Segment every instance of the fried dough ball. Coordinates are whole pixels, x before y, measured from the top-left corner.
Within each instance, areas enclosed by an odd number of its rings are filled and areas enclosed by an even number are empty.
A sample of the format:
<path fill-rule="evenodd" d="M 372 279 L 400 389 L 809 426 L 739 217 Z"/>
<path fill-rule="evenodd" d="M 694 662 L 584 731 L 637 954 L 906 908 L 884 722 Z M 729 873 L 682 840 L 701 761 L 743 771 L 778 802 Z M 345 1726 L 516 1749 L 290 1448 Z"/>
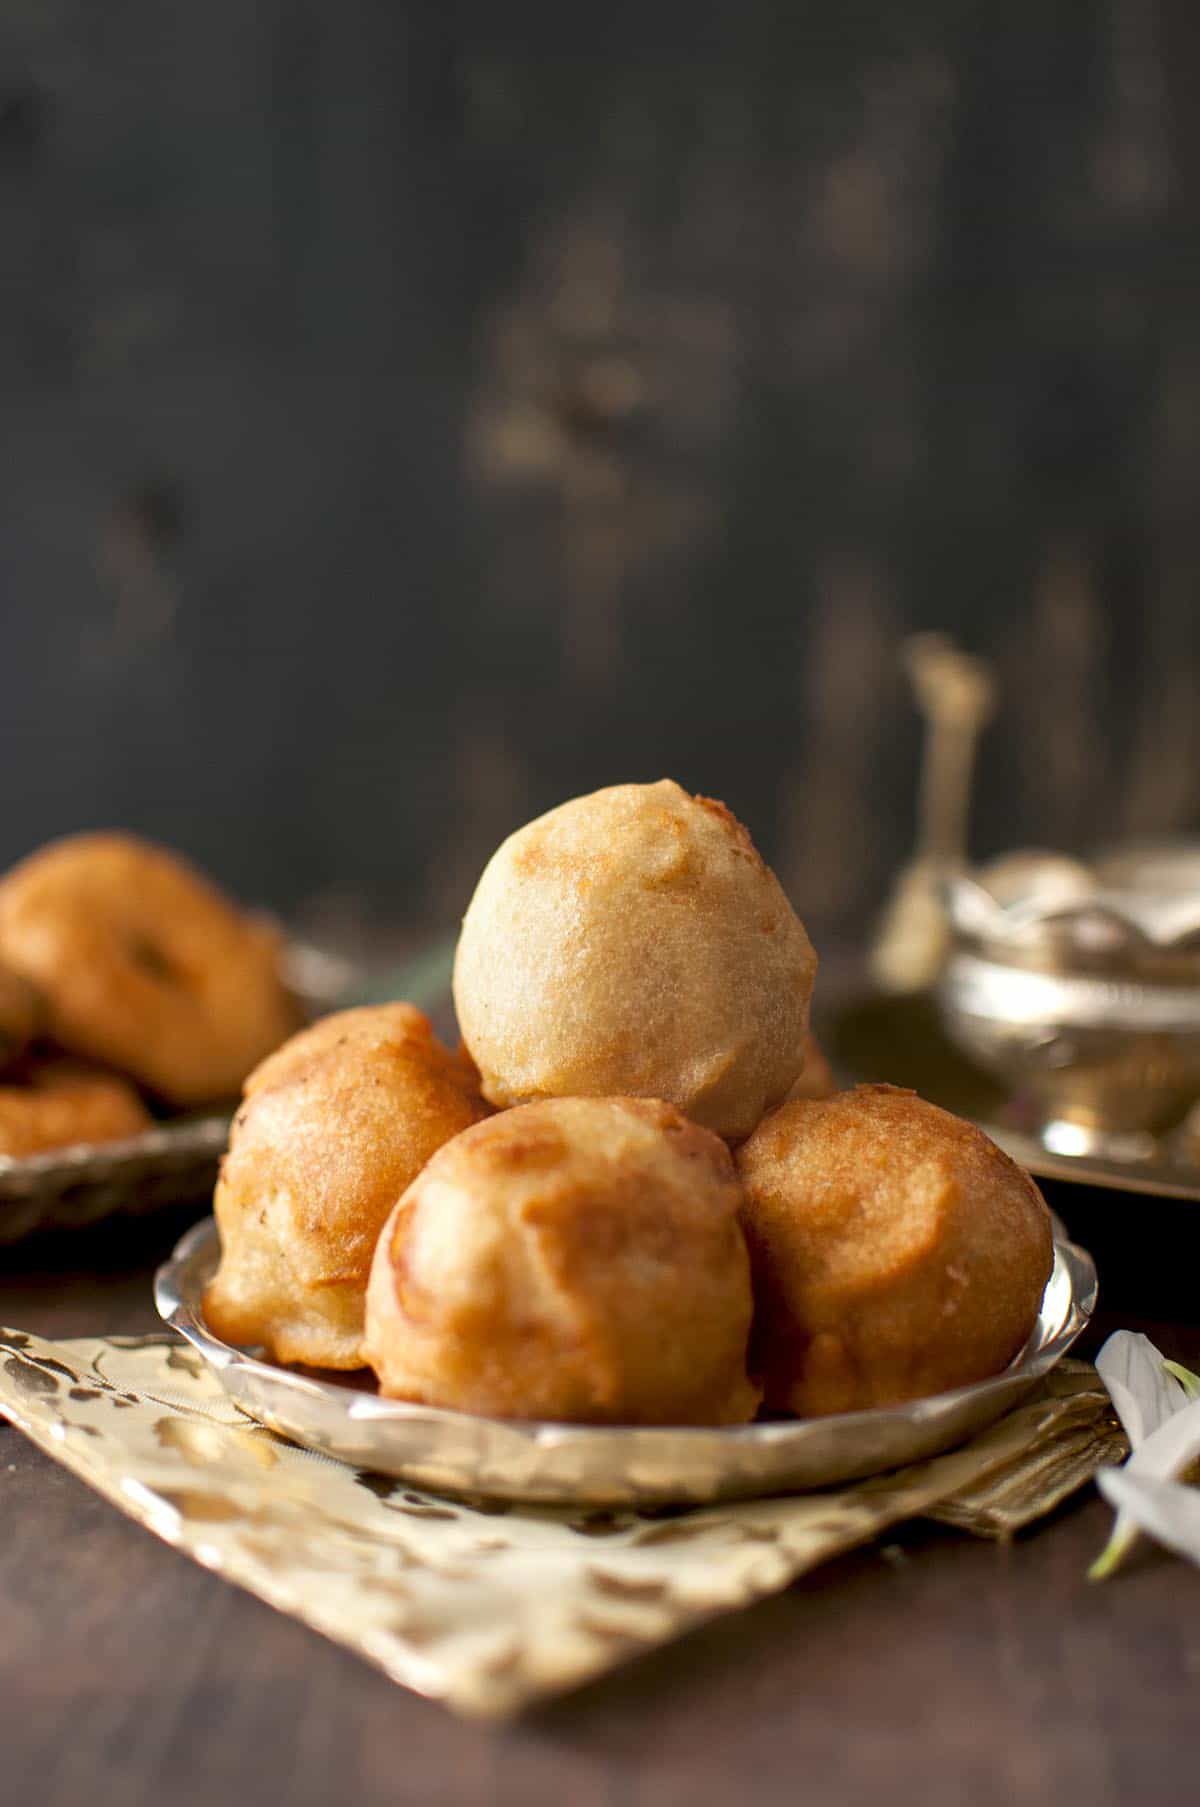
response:
<path fill-rule="evenodd" d="M 256 1067 L 243 1084 L 243 1096 L 249 1098 L 264 1087 L 277 1085 L 335 1049 L 343 1049 L 352 1043 L 358 1046 L 408 1044 L 423 1051 L 423 1056 L 449 1075 L 463 1089 L 478 1099 L 480 1092 L 478 1071 L 461 1045 L 452 1053 L 439 1041 L 425 1012 L 406 1001 L 392 1001 L 381 1004 L 350 1008 L 324 1016 L 292 1036 Z"/>
<path fill-rule="evenodd" d="M 809 1002 L 816 962 L 807 934 L 743 827 L 721 803 L 690 796 L 671 780 L 614 787 L 568 802 L 510 835 L 488 863 L 465 915 L 455 963 L 454 996 L 463 1037 L 481 1072 L 484 1095 L 498 1107 L 555 1096 L 633 1095 L 668 1099 L 698 1123 L 732 1140 L 750 1133 L 767 1108 L 785 1098 L 803 1064 Z"/>
<path fill-rule="evenodd" d="M 997 1374 L 1018 1353 L 1034 1326 L 1053 1258 L 1050 1215 L 1033 1180 L 978 1129 L 908 1092 L 883 1085 L 863 1085 L 824 1100 L 789 1102 L 765 1120 L 736 1155 L 746 1201 L 744 1218 L 754 1266 L 758 1311 L 752 1367 L 764 1377 L 767 1406 L 803 1416 L 852 1411 L 934 1394 Z"/>
<path fill-rule="evenodd" d="M 464 1064 L 439 1043 L 423 1013 L 406 1003 L 352 1009 L 323 1019 L 277 1050 L 249 1077 L 216 1188 L 214 1207 L 222 1243 L 221 1264 L 205 1295 L 205 1314 L 215 1333 L 236 1344 L 261 1344 L 278 1361 L 344 1369 L 361 1366 L 364 1299 L 374 1242 L 397 1199 L 440 1145 L 487 1113 Z"/>
<path fill-rule="evenodd" d="M 214 886 L 175 855 L 126 835 L 82 834 L 50 844 L 11 870 L 0 883 L 0 957 L 37 987 L 44 999 L 47 1037 L 68 1050 L 118 1068 L 174 1106 L 189 1106 L 235 1095 L 250 1069 L 297 1026 L 297 1011 L 278 973 L 279 935 L 270 924 L 241 914 Z"/>
<path fill-rule="evenodd" d="M 37 993 L 28 981 L 5 965 L 0 964 L 0 1070 L 15 1062 L 32 1041 L 39 1025 L 39 1009 Z"/>
<path fill-rule="evenodd" d="M 45 1151 L 83 1144 L 98 1144 L 135 1136 L 150 1126 L 151 1120 L 135 1089 L 119 1076 L 70 1060 L 49 1058 L 30 1061 L 0 1085 L 0 1156 L 20 1158 Z"/>
<path fill-rule="evenodd" d="M 752 1309 L 750 1277 L 731 1156 L 723 1143 L 663 1102 L 623 1098 L 546 1100 L 511 1110 L 468 1130 L 441 1149 L 401 1199 L 378 1241 L 368 1294 L 365 1352 L 385 1394 L 437 1406 L 508 1418 L 639 1424 L 724 1424 L 749 1420 L 759 1397 L 745 1374 Z"/>

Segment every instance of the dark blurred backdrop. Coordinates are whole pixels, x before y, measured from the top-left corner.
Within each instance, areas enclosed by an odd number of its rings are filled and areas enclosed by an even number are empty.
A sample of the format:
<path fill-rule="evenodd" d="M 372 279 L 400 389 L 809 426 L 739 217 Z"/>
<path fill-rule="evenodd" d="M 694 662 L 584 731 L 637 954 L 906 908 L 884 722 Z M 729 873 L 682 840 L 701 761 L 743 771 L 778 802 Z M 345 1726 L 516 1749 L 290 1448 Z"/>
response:
<path fill-rule="evenodd" d="M 912 839 L 918 733 L 897 650 L 912 628 L 939 627 L 996 663 L 1002 708 L 984 743 L 973 834 L 979 850 L 1194 826 L 1200 795 L 1196 698 L 1200 656 L 1200 12 L 1193 0 L 1014 3 L 741 0 L 735 5 L 330 0 L 7 0 L 0 14 L 0 770 L 0 861 L 80 825 L 124 824 L 183 847 L 247 897 L 293 912 L 346 908 L 414 922 L 451 921 L 492 843 L 531 812 L 604 781 L 666 774 L 727 800 L 752 826 L 820 935 L 856 933 Z"/>

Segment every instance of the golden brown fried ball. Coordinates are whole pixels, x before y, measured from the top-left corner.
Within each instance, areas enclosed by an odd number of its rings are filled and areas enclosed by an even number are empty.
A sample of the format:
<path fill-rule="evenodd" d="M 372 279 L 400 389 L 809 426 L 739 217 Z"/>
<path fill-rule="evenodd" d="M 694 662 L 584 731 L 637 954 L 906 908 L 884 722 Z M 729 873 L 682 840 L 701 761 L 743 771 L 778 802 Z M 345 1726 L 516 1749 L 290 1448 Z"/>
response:
<path fill-rule="evenodd" d="M 327 1015 L 295 1034 L 258 1065 L 245 1081 L 242 1094 L 248 1098 L 265 1087 L 275 1087 L 293 1074 L 309 1068 L 314 1060 L 353 1044 L 360 1050 L 368 1046 L 407 1046 L 421 1052 L 421 1058 L 449 1076 L 460 1088 L 479 1099 L 479 1073 L 461 1047 L 452 1053 L 438 1039 L 426 1014 L 417 1007 L 405 1001 L 390 1001 L 382 1004 L 354 1007 Z"/>
<path fill-rule="evenodd" d="M 705 1127 L 731 1139 L 749 1134 L 767 1108 L 783 1099 L 801 1070 L 816 958 L 804 929 L 741 824 L 720 803 L 690 796 L 672 781 L 614 787 L 566 803 L 508 837 L 487 865 L 465 916 L 455 964 L 454 995 L 463 1037 L 481 1072 L 484 1095 L 497 1106 L 556 1096 L 630 1095 L 666 1098 Z"/>
<path fill-rule="evenodd" d="M 385 1394 L 432 1405 L 509 1418 L 640 1424 L 737 1423 L 752 1417 L 758 1398 L 745 1373 L 752 1308 L 750 1277 L 731 1156 L 723 1143 L 663 1102 L 623 1098 L 555 1099 L 521 1107 L 482 1122 L 443 1147 L 408 1190 L 380 1236 L 368 1291 L 366 1353 Z"/>
<path fill-rule="evenodd" d="M 38 988 L 45 1003 L 45 1034 L 64 1048 L 120 1069 L 172 1105 L 189 1106 L 235 1095 L 249 1070 L 297 1026 L 297 1010 L 279 975 L 279 934 L 262 920 L 245 916 L 189 865 L 162 849 L 121 834 L 85 834 L 54 842 L 15 867 L 0 883 L 0 957 Z"/>
<path fill-rule="evenodd" d="M 1034 1325 L 1053 1260 L 1050 1215 L 1033 1180 L 980 1131 L 909 1092 L 882 1085 L 865 1085 L 823 1100 L 790 1102 L 766 1119 L 736 1155 L 745 1194 L 745 1221 L 754 1267 L 758 1308 L 753 1364 L 764 1379 L 767 1406 L 803 1416 L 858 1410 L 938 1393 L 1000 1372 L 1019 1351 Z"/>
<path fill-rule="evenodd" d="M 438 1042 L 426 1017 L 411 1005 L 398 1003 L 350 1010 L 325 1018 L 280 1048 L 250 1076 L 222 1166 L 214 1206 L 222 1242 L 221 1264 L 204 1298 L 206 1318 L 218 1335 L 236 1344 L 262 1344 L 279 1361 L 345 1369 L 361 1366 L 364 1296 L 375 1241 L 390 1210 L 437 1148 L 487 1113 L 462 1062 Z"/>
<path fill-rule="evenodd" d="M 135 1136 L 151 1126 L 151 1120 L 137 1092 L 122 1078 L 76 1061 L 51 1058 L 28 1061 L 0 1085 L 0 1156 L 19 1158 L 69 1146 L 104 1143 Z"/>
<path fill-rule="evenodd" d="M 0 964 L 0 1071 L 9 1066 L 21 1056 L 32 1041 L 39 1026 L 40 1010 L 36 991 L 27 980 L 7 966 Z"/>

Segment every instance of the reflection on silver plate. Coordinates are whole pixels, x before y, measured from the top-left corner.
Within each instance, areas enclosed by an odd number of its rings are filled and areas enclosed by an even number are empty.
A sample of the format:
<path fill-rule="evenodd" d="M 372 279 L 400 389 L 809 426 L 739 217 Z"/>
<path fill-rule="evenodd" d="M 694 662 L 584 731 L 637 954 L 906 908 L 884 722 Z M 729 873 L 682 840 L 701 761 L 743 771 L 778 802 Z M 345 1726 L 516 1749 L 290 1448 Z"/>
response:
<path fill-rule="evenodd" d="M 1056 1243 L 1054 1267 L 1034 1333 L 1011 1367 L 994 1379 L 906 1405 L 804 1421 L 779 1421 L 734 1428 L 626 1428 L 495 1420 L 383 1399 L 373 1391 L 280 1368 L 220 1341 L 209 1331 L 202 1316 L 202 1294 L 218 1258 L 216 1225 L 209 1218 L 188 1232 L 156 1277 L 155 1299 L 160 1315 L 200 1353 L 242 1411 L 292 1440 L 361 1468 L 399 1477 L 431 1490 L 531 1503 L 573 1502 L 609 1506 L 687 1504 L 831 1487 L 932 1456 L 953 1447 L 996 1420 L 1022 1399 L 1064 1354 L 1089 1320 L 1096 1297 L 1096 1270 L 1087 1252 L 1066 1241 Z"/>

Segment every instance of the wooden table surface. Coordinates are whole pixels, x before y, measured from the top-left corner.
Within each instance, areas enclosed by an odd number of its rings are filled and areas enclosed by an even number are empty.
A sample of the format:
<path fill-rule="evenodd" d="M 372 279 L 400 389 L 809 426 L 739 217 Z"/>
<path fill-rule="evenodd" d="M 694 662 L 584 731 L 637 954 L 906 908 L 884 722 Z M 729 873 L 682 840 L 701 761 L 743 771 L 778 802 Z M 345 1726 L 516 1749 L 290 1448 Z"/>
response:
<path fill-rule="evenodd" d="M 1150 1550 L 1113 1583 L 1090 1587 L 1083 1572 L 1106 1536 L 1109 1513 L 1090 1495 L 1007 1549 L 923 1527 L 834 1563 L 752 1610 L 724 1619 L 511 1727 L 466 1726 L 156 1541 L 6 1427 L 0 1427 L 4 1535 L 0 1551 L 0 1801 L 49 1806 L 288 1802 L 289 1807 L 411 1802 L 422 1807 L 731 1807 L 731 1803 L 1002 1807 L 1195 1803 L 1200 1796 L 1200 1572 Z M 1171 1354 L 1200 1361 L 1200 1209 L 1061 1188 L 1053 1201 L 1098 1254 L 1106 1300 L 1100 1335 L 1120 1322 L 1146 1328 Z M 166 1218 L 5 1251 L 0 1266 L 0 1321 L 49 1336 L 151 1329 L 149 1274 L 181 1225 Z"/>

